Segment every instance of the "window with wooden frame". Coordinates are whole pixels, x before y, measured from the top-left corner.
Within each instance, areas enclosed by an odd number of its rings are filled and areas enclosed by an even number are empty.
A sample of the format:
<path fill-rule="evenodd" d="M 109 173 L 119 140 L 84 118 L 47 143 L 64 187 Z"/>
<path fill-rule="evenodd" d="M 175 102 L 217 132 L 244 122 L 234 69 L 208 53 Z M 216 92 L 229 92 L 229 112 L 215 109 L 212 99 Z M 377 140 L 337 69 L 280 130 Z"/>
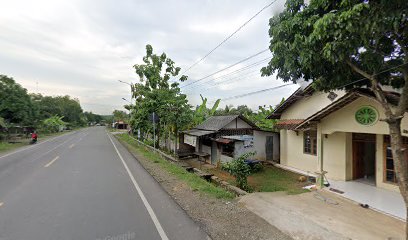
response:
<path fill-rule="evenodd" d="M 390 136 L 385 134 L 384 139 L 384 168 L 383 166 L 384 172 L 384 177 L 383 181 L 385 182 L 392 183 L 397 183 L 397 176 L 395 172 L 394 162 L 392 154 L 392 152 L 390 144 Z M 408 138 L 404 137 L 403 136 L 403 141 L 404 147 L 408 147 Z M 405 159 L 408 160 L 407 155 L 405 155 Z"/>
<path fill-rule="evenodd" d="M 303 132 L 303 152 L 307 154 L 316 155 L 317 155 L 317 131 L 313 130 L 308 130 Z"/>

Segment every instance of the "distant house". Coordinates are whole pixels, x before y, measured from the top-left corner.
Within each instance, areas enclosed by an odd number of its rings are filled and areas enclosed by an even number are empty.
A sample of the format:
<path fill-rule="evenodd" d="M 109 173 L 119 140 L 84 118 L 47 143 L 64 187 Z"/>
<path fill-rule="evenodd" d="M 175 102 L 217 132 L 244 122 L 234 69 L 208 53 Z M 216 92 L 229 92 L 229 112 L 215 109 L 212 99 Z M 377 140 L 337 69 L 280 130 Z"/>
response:
<path fill-rule="evenodd" d="M 118 122 L 114 122 L 112 125 L 113 128 L 120 129 L 127 129 L 128 127 L 128 123 L 127 123 L 124 121 L 116 121 Z"/>
<path fill-rule="evenodd" d="M 235 157 L 247 152 L 254 151 L 254 130 L 259 130 L 251 121 L 240 115 L 229 115 L 227 116 L 212 116 L 202 123 L 190 130 L 183 132 L 181 147 L 188 145 L 190 149 L 196 155 L 202 158 L 207 162 L 212 164 L 216 164 L 219 162 L 226 162 L 230 161 Z"/>
<path fill-rule="evenodd" d="M 308 172 L 312 174 L 322 169 L 327 172 L 327 178 L 342 181 L 357 181 L 367 183 L 382 188 L 398 191 L 396 176 L 390 145 L 390 139 L 388 125 L 383 121 L 379 121 L 385 116 L 382 108 L 370 90 L 365 88 L 354 89 L 349 91 L 317 92 L 310 86 L 300 88 L 296 91 L 273 112 L 268 118 L 273 119 L 279 119 L 276 127 L 280 129 L 280 164 L 290 169 L 304 173 Z M 400 95 L 396 92 L 391 90 L 384 93 L 390 103 L 398 103 Z M 401 126 L 405 142 L 408 144 L 408 119 L 405 113 Z"/>
<path fill-rule="evenodd" d="M 227 162 L 247 152 L 255 152 L 254 159 L 262 160 L 279 161 L 279 133 L 261 130 L 253 123 L 241 115 L 229 115 L 227 116 L 212 116 L 202 123 L 190 130 L 184 131 L 181 137 L 179 151 L 184 153 L 184 155 L 195 155 L 203 159 L 208 163 L 213 164 L 220 162 Z"/>

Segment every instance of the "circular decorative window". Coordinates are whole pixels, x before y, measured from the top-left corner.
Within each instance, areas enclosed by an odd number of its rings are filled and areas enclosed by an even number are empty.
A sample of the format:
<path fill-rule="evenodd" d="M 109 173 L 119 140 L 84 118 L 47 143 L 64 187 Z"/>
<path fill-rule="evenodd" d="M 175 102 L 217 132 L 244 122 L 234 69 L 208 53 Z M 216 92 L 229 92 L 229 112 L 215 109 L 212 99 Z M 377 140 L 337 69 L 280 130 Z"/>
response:
<path fill-rule="evenodd" d="M 368 106 L 363 106 L 357 110 L 355 114 L 355 118 L 357 122 L 363 125 L 371 125 L 377 122 L 378 118 L 378 112 L 374 107 Z"/>

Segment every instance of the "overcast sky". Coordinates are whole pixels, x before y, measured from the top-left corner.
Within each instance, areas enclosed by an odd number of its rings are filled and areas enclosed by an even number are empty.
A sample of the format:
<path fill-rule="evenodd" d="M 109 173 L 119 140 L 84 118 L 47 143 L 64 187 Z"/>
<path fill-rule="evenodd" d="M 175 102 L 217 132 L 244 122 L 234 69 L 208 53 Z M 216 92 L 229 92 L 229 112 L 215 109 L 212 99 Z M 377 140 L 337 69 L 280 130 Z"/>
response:
<path fill-rule="evenodd" d="M 79 99 L 84 110 L 102 114 L 109 114 L 115 109 L 123 109 L 123 97 L 130 100 L 130 87 L 117 81 L 137 82 L 138 78 L 134 72 L 133 65 L 141 62 L 145 52 L 145 44 L 151 44 L 157 54 L 164 52 L 184 70 L 202 57 L 257 12 L 270 2 L 270 0 L 234 0 L 180 1 L 94 0 L 14 0 L 2 2 L 0 18 L 0 73 L 12 77 L 30 92 L 37 92 L 47 95 L 69 95 Z M 189 79 L 184 85 L 217 71 L 267 48 L 269 44 L 268 27 L 269 18 L 283 9 L 284 0 L 279 0 L 258 16 L 227 42 L 202 62 L 187 72 Z M 270 57 L 269 51 L 214 76 L 182 89 L 187 94 L 192 105 L 200 103 L 200 93 L 212 101 L 284 84 L 273 77 L 260 77 L 259 69 L 268 63 L 265 61 L 256 66 L 234 74 L 222 76 L 231 72 Z M 286 97 L 298 87 L 294 85 L 272 91 L 222 102 L 220 106 L 246 104 L 255 110 L 260 105 L 276 105 L 282 97 Z"/>

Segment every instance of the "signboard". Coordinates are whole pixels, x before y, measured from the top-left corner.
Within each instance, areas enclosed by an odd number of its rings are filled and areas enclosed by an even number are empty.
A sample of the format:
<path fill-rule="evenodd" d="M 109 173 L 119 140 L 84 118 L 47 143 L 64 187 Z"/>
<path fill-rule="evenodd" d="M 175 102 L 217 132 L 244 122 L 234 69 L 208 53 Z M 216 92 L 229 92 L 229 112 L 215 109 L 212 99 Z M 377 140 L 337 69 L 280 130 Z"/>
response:
<path fill-rule="evenodd" d="M 192 146 L 196 147 L 197 137 L 195 136 L 193 136 L 185 134 L 184 137 L 184 143 L 185 143 Z"/>

